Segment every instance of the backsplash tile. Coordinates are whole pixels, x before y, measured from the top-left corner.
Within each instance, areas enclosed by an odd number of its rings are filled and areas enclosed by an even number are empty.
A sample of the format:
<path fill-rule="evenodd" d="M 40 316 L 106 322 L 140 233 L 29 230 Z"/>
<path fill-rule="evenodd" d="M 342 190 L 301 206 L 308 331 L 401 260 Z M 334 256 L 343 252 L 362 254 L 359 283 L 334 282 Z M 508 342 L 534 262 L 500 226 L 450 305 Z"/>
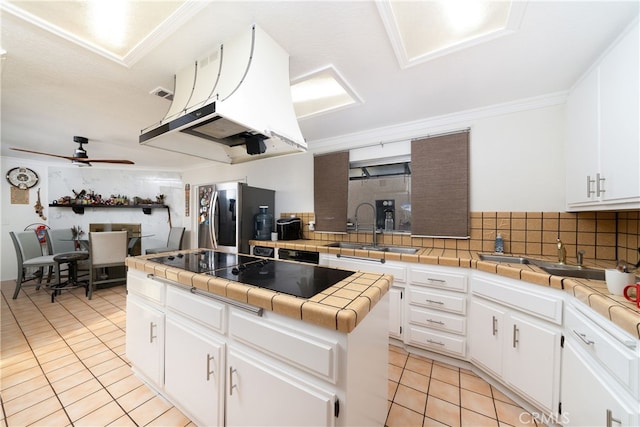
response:
<path fill-rule="evenodd" d="M 557 256 L 557 237 L 561 239 L 566 248 L 568 261 L 575 262 L 577 250 L 585 250 L 585 262 L 592 260 L 612 261 L 622 259 L 635 264 L 640 256 L 637 249 L 640 245 L 640 211 L 621 211 L 617 212 L 584 212 L 578 213 L 556 212 L 470 212 L 470 239 L 447 239 L 415 237 L 402 233 L 384 234 L 378 235 L 378 244 L 433 248 L 493 252 L 495 238 L 498 231 L 502 235 L 504 242 L 504 252 L 532 256 Z M 314 213 L 282 213 L 281 217 L 286 218 L 292 215 L 302 218 L 303 238 L 330 242 L 341 241 L 367 243 L 371 242 L 371 232 L 365 232 L 341 234 L 337 233 L 321 233 L 309 230 L 309 222 L 315 219 Z"/>

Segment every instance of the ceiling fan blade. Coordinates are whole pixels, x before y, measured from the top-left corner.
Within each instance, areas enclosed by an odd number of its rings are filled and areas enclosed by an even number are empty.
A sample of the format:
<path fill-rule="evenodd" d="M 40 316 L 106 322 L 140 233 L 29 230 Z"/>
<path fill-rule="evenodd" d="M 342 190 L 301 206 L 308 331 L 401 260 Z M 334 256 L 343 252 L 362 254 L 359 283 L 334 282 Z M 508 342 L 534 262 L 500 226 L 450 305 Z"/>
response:
<path fill-rule="evenodd" d="M 44 155 L 54 157 L 61 158 L 69 160 L 73 160 L 76 158 L 75 157 L 59 155 L 29 150 L 11 147 L 11 150 L 24 152 L 36 154 L 40 155 Z"/>
<path fill-rule="evenodd" d="M 94 159 L 76 158 L 72 158 L 72 159 L 85 162 L 109 163 L 118 164 L 135 164 L 134 162 L 129 160 L 107 159 Z"/>
<path fill-rule="evenodd" d="M 107 159 L 91 159 L 83 157 L 66 156 L 47 153 L 17 148 L 11 147 L 12 150 L 30 153 L 34 154 L 43 155 L 65 159 L 72 161 L 77 161 L 87 163 L 94 162 L 101 163 L 124 164 L 135 164 L 134 162 L 129 160 Z"/>

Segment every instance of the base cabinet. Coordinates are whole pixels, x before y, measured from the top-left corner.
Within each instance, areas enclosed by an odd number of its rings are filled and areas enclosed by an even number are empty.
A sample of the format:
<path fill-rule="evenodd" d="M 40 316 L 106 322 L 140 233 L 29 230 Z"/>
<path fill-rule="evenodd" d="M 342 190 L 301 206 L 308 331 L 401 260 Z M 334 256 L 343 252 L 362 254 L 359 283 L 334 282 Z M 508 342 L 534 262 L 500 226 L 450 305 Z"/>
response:
<path fill-rule="evenodd" d="M 388 321 L 389 299 L 385 294 L 352 332 L 348 334 L 325 328 L 242 303 L 223 299 L 130 269 L 128 275 L 127 316 L 127 355 L 136 373 L 198 425 L 209 426 L 320 426 L 383 425 L 387 414 Z"/>
<path fill-rule="evenodd" d="M 144 379 L 155 387 L 162 387 L 164 379 L 164 335 L 165 320 L 163 312 L 134 295 L 128 295 L 126 305 L 127 314 L 126 321 L 126 354 L 131 363 Z"/>
<path fill-rule="evenodd" d="M 582 352 L 577 342 L 568 338 L 563 352 L 562 375 L 562 411 L 559 421 L 565 426 L 583 426 L 594 425 L 610 427 L 615 426 L 634 426 L 638 425 L 637 413 L 638 409 L 636 400 L 634 409 L 634 402 L 623 398 L 624 394 L 611 382 L 606 380 L 607 376 L 596 366 L 586 353 Z"/>
<path fill-rule="evenodd" d="M 230 349 L 228 357 L 228 387 L 226 401 L 226 425 L 241 426 L 281 426 L 285 417 L 287 425 L 304 426 L 334 426 L 334 407 L 336 399 L 334 394 L 304 382 L 283 371 L 271 367 L 266 361 L 262 361 L 239 349 Z"/>
<path fill-rule="evenodd" d="M 562 321 L 562 295 L 554 299 L 550 292 L 540 292 L 530 285 L 517 281 L 504 278 L 496 278 L 478 273 L 474 277 L 472 283 L 472 296 L 469 312 L 469 349 L 471 361 L 485 370 L 546 413 L 554 415 L 558 413 L 559 399 L 562 332 L 560 325 Z"/>
<path fill-rule="evenodd" d="M 389 335 L 394 338 L 398 339 L 402 339 L 403 331 L 402 324 L 403 326 L 403 304 L 404 290 L 405 289 L 393 286 L 389 290 L 390 298 Z"/>
<path fill-rule="evenodd" d="M 224 412 L 223 402 L 225 379 L 225 344 L 214 339 L 205 331 L 192 324 L 168 316 L 166 320 L 165 378 L 164 389 L 167 395 L 175 400 L 180 402 L 181 408 L 195 422 L 199 425 L 222 425 Z"/>

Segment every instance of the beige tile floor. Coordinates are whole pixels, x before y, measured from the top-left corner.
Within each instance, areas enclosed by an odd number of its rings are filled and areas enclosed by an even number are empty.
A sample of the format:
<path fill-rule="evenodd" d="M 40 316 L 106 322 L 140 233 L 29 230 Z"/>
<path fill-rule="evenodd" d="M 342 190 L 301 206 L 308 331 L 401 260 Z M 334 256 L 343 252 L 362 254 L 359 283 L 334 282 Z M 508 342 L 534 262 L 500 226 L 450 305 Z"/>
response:
<path fill-rule="evenodd" d="M 3 426 L 193 426 L 192 422 L 176 408 L 157 395 L 132 374 L 125 352 L 125 286 L 98 290 L 91 301 L 85 298 L 83 288 L 65 292 L 52 303 L 48 294 L 43 290 L 36 291 L 33 287 L 24 288 L 17 300 L 12 300 L 14 281 L 1 282 L 0 371 L 1 422 Z M 521 425 L 523 410 L 497 390 L 469 371 L 411 354 L 398 347 L 389 346 L 389 412 L 386 425 L 391 426 L 494 426 Z"/>

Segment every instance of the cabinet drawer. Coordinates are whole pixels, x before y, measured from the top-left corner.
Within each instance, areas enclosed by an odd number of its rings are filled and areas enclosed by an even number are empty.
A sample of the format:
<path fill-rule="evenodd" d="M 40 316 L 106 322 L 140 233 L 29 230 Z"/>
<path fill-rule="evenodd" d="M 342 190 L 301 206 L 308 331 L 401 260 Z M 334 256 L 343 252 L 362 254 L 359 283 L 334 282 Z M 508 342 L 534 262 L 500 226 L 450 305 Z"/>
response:
<path fill-rule="evenodd" d="M 536 285 L 528 284 L 515 280 L 510 280 L 506 278 L 480 277 L 484 274 L 476 272 L 473 279 L 472 286 L 472 293 L 485 298 L 516 309 L 517 310 L 554 323 L 560 325 L 562 324 L 562 317 L 563 301 L 559 291 L 545 288 L 544 292 L 540 292 L 535 289 Z M 554 296 L 554 291 L 560 295 Z"/>
<path fill-rule="evenodd" d="M 624 386 L 635 394 L 638 390 L 638 355 L 615 339 L 603 329 L 586 316 L 571 307 L 567 307 L 565 319 L 566 333 L 585 350 L 591 356 L 613 375 Z"/>
<path fill-rule="evenodd" d="M 458 334 L 464 335 L 466 330 L 466 320 L 464 317 L 423 308 L 412 306 L 410 306 L 409 313 L 409 322 L 433 329 L 437 329 Z"/>
<path fill-rule="evenodd" d="M 163 306 L 165 302 L 165 289 L 166 285 L 160 282 L 147 277 L 144 273 L 130 270 L 127 277 L 127 291 L 135 294 L 145 299 L 160 305 Z"/>
<path fill-rule="evenodd" d="M 466 314 L 466 300 L 464 295 L 452 294 L 454 293 L 439 292 L 434 290 L 422 289 L 417 289 L 414 287 L 410 287 L 408 294 L 408 300 L 410 304 L 461 314 Z"/>
<path fill-rule="evenodd" d="M 334 384 L 337 379 L 337 372 L 338 342 L 329 340 L 270 322 L 267 318 L 248 315 L 231 309 L 229 324 L 229 333 L 231 337 L 261 351 L 313 374 L 329 380 Z"/>
<path fill-rule="evenodd" d="M 465 338 L 458 336 L 454 336 L 413 325 L 408 327 L 408 339 L 410 343 L 433 351 L 451 353 L 463 357 L 466 355 L 466 342 Z"/>
<path fill-rule="evenodd" d="M 452 290 L 462 292 L 466 292 L 467 288 L 467 275 L 453 272 L 443 271 L 432 269 L 423 269 L 415 268 L 411 270 L 410 280 L 412 284 L 431 287 Z"/>
<path fill-rule="evenodd" d="M 167 308 L 202 325 L 222 333 L 226 332 L 224 323 L 225 315 L 225 305 L 205 296 L 193 294 L 186 290 L 172 286 L 168 286 L 166 297 Z"/>

